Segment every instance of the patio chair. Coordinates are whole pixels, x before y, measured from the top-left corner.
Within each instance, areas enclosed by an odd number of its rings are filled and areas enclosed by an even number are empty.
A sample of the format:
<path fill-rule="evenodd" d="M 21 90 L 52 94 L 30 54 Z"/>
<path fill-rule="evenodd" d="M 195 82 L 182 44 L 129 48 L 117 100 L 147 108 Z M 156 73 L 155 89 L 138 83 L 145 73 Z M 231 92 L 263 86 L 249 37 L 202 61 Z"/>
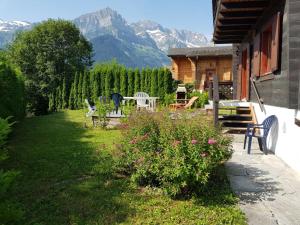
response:
<path fill-rule="evenodd" d="M 118 110 L 120 106 L 123 99 L 123 96 L 121 94 L 117 93 L 113 93 L 111 96 L 111 98 L 113 102 L 115 107 L 114 109 L 117 115 L 118 111 Z M 122 114 L 122 109 L 121 111 L 121 116 Z"/>
<path fill-rule="evenodd" d="M 92 117 L 96 111 L 96 107 L 95 106 L 91 106 L 89 101 L 87 100 L 89 99 L 85 99 L 85 102 L 87 106 L 89 111 L 86 113 L 86 117 Z"/>
<path fill-rule="evenodd" d="M 169 108 L 173 110 L 182 109 L 187 109 L 192 107 L 192 106 L 199 97 L 195 96 L 193 97 L 189 100 L 187 104 L 181 103 L 177 103 L 171 104 L 170 103 Z"/>
<path fill-rule="evenodd" d="M 260 150 L 267 154 L 267 138 L 271 128 L 274 123 L 278 121 L 277 117 L 274 115 L 268 117 L 261 123 L 263 124 L 248 124 L 246 134 L 245 132 L 244 145 L 244 150 L 246 147 L 247 138 L 249 138 L 248 145 L 248 153 L 249 155 L 251 150 L 252 138 L 254 137 L 258 138 L 258 139 Z M 262 130 L 263 132 L 263 134 L 262 135 L 255 132 L 258 130 Z"/>
<path fill-rule="evenodd" d="M 137 109 L 143 108 L 148 109 L 149 109 L 150 105 L 146 98 L 149 98 L 149 95 L 147 93 L 143 92 L 138 92 L 134 94 L 135 95 L 133 96 L 138 98 L 136 102 L 137 102 Z M 140 98 L 145 98 L 143 99 L 138 99 Z"/>

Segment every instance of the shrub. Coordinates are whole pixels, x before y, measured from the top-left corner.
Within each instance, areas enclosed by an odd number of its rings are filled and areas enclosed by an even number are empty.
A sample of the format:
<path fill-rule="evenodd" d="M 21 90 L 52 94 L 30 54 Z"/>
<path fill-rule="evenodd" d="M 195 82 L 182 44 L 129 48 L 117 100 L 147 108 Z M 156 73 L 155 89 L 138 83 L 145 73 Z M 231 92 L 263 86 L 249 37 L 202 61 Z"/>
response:
<path fill-rule="evenodd" d="M 24 84 L 23 77 L 18 73 L 19 72 L 7 63 L 0 62 L 0 117 L 5 118 L 9 116 L 13 116 L 14 120 L 18 120 L 23 118 L 25 114 L 25 107 L 24 88 Z"/>
<path fill-rule="evenodd" d="M 194 104 L 195 107 L 198 108 L 203 108 L 205 104 L 208 104 L 208 93 L 206 92 L 201 93 L 197 91 L 196 91 L 194 92 L 193 92 L 189 94 L 189 98 L 194 97 L 192 96 L 197 96 L 198 98 L 196 102 Z"/>
<path fill-rule="evenodd" d="M 19 204 L 8 199 L 9 195 L 8 193 L 16 178 L 19 174 L 19 172 L 11 170 L 7 171 L 0 169 L 0 218 L 1 224 L 19 224 L 23 218 L 24 212 Z M 9 118 L 5 119 L 0 118 L 0 167 L 2 162 L 7 158 L 5 147 L 6 140 L 8 136 L 11 131 L 11 125 L 8 121 Z"/>
<path fill-rule="evenodd" d="M 198 192 L 208 183 L 210 176 L 216 168 L 231 156 L 230 139 L 222 135 L 219 130 L 214 129 L 210 120 L 205 115 L 199 115 L 189 120 L 185 115 L 181 115 L 181 119 L 172 120 L 168 113 L 157 113 L 153 114 L 146 112 L 140 112 L 130 115 L 126 123 L 122 125 L 123 133 L 123 138 L 121 148 L 122 156 L 120 160 L 120 164 L 123 172 L 130 174 L 133 181 L 140 185 L 148 185 L 156 187 L 160 187 L 169 195 L 174 197 L 180 195 L 185 195 Z"/>

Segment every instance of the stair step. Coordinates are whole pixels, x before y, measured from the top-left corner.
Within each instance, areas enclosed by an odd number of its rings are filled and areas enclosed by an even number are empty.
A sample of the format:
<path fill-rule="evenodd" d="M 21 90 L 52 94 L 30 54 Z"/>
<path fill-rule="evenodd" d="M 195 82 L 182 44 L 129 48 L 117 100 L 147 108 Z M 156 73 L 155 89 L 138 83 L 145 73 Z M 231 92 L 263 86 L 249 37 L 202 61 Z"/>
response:
<path fill-rule="evenodd" d="M 250 114 L 219 114 L 219 116 L 232 116 L 245 117 L 252 117 L 252 115 Z"/>
<path fill-rule="evenodd" d="M 245 127 L 224 127 L 224 133 L 235 133 L 244 134 L 246 132 L 247 128 Z"/>
<path fill-rule="evenodd" d="M 253 121 L 252 120 L 248 121 L 244 120 L 221 120 L 221 122 L 226 123 L 236 123 L 247 124 L 251 123 L 252 125 Z"/>
<path fill-rule="evenodd" d="M 250 120 L 248 119 L 252 120 L 252 116 L 250 115 L 220 115 L 219 118 L 226 120 L 232 120 L 230 119 L 235 120 Z"/>

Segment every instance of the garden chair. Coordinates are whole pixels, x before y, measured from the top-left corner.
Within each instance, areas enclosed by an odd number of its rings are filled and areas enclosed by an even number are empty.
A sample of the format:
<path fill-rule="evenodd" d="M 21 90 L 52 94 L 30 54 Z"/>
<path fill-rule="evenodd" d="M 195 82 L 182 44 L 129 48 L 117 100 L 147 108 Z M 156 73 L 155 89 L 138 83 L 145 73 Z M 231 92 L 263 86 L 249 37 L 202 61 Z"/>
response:
<path fill-rule="evenodd" d="M 86 117 L 92 117 L 96 111 L 96 107 L 95 106 L 91 106 L 89 101 L 87 100 L 89 99 L 85 99 L 85 102 L 87 106 L 89 111 L 86 113 Z"/>
<path fill-rule="evenodd" d="M 113 101 L 115 107 L 114 110 L 116 113 L 117 115 L 118 111 L 119 107 L 120 107 L 121 103 L 123 100 L 123 96 L 121 94 L 117 93 L 113 93 L 111 96 L 112 101 Z M 122 114 L 122 109 L 121 111 L 121 116 Z"/>
<path fill-rule="evenodd" d="M 261 123 L 263 124 L 248 124 L 246 134 L 245 132 L 244 145 L 244 150 L 246 147 L 247 138 L 249 138 L 248 145 L 248 153 L 249 155 L 251 150 L 252 138 L 254 137 L 258 138 L 259 146 L 260 146 L 260 150 L 267 154 L 267 138 L 271 128 L 274 123 L 278 121 L 277 117 L 274 115 L 268 117 Z M 263 131 L 263 135 L 259 134 L 256 132 L 258 130 L 262 130 Z"/>
<path fill-rule="evenodd" d="M 149 109 L 150 105 L 146 98 L 149 98 L 149 95 L 147 93 L 143 92 L 138 92 L 134 94 L 135 95 L 133 96 L 138 98 L 136 102 L 137 102 L 137 109 L 144 108 Z M 138 99 L 140 98 L 145 98 L 143 99 Z"/>
<path fill-rule="evenodd" d="M 187 109 L 192 107 L 192 106 L 199 97 L 195 96 L 193 97 L 189 100 L 187 104 L 181 103 L 177 103 L 171 104 L 170 103 L 169 108 L 173 110 L 182 109 Z"/>

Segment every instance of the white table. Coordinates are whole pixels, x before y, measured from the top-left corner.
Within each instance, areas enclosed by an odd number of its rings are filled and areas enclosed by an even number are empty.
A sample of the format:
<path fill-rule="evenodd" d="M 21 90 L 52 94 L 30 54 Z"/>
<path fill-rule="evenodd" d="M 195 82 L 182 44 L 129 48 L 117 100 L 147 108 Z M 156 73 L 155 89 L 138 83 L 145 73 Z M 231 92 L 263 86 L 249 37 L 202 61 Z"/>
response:
<path fill-rule="evenodd" d="M 156 100 L 160 98 L 158 97 L 123 97 L 124 100 L 128 102 L 130 101 L 128 100 L 136 100 L 134 101 L 141 100 L 148 100 L 149 104 L 149 110 L 153 111 L 154 112 L 156 108 Z"/>

